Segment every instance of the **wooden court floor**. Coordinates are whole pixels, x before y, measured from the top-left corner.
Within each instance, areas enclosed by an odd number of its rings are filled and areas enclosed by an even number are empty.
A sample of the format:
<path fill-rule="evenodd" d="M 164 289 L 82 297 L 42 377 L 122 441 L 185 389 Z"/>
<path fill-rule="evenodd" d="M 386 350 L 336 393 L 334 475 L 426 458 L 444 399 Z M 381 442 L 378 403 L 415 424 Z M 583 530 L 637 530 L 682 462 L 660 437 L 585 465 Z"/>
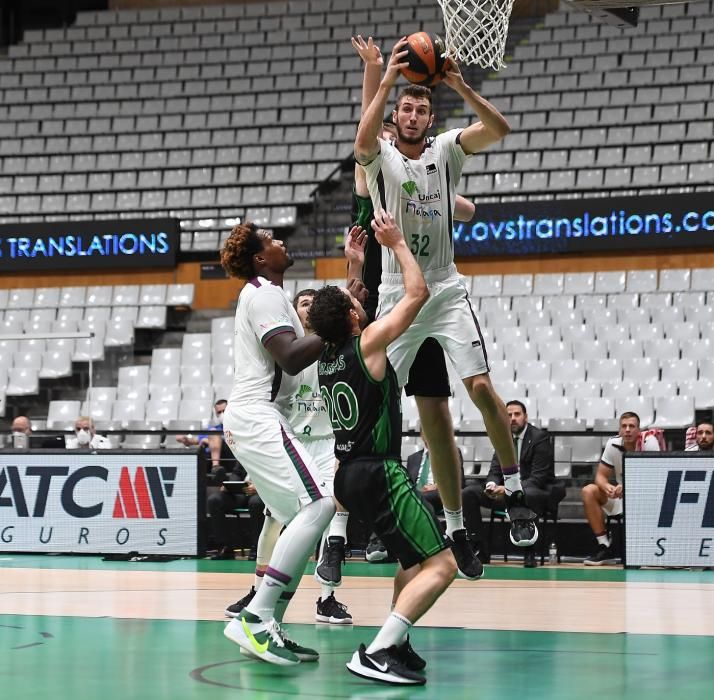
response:
<path fill-rule="evenodd" d="M 0 699 L 17 700 L 36 698 L 64 700 L 266 698 L 453 698 L 659 700 L 678 694 L 690 700 L 714 698 L 714 571 L 592 570 L 578 565 L 529 569 L 495 565 L 487 567 L 484 581 L 457 581 L 413 631 L 412 644 L 428 660 L 426 687 L 406 688 L 379 685 L 351 676 L 343 666 L 359 643 L 369 641 L 389 610 L 392 566 L 350 562 L 337 598 L 348 604 L 356 625 L 340 628 L 313 623 L 318 587 L 312 576 L 306 575 L 286 618 L 291 636 L 321 651 L 320 663 L 283 669 L 247 659 L 222 635 L 224 606 L 242 596 L 252 582 L 251 562 L 176 561 L 163 564 L 103 562 L 97 557 L 0 555 Z"/>

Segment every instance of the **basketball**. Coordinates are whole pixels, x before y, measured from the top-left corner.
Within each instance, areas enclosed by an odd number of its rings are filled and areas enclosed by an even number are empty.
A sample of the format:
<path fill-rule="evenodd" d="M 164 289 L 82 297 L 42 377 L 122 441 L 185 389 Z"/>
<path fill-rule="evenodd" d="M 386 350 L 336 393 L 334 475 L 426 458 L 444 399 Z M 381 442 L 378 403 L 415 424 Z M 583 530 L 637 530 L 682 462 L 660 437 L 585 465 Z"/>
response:
<path fill-rule="evenodd" d="M 445 77 L 446 71 L 450 69 L 451 59 L 444 57 L 445 45 L 441 37 L 423 31 L 414 33 L 407 37 L 407 46 L 408 54 L 405 60 L 409 63 L 408 67 L 401 70 L 402 75 L 411 83 L 430 87 L 436 85 Z"/>

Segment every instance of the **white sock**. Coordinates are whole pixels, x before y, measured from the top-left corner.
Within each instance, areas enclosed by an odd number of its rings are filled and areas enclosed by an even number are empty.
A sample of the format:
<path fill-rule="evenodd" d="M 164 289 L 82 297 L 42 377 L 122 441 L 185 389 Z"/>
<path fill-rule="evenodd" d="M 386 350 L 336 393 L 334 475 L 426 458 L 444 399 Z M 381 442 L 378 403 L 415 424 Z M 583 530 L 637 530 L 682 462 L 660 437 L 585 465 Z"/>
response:
<path fill-rule="evenodd" d="M 610 540 L 606 533 L 604 534 L 596 537 L 598 544 L 601 545 L 608 547 L 610 546 Z"/>
<path fill-rule="evenodd" d="M 335 511 L 336 512 L 331 521 L 328 534 L 328 538 L 333 536 L 342 537 L 345 542 L 347 541 L 347 525 L 349 514 L 348 512 Z"/>
<path fill-rule="evenodd" d="M 366 650 L 368 654 L 395 645 L 401 644 L 406 638 L 412 625 L 408 619 L 396 612 L 392 612 L 387 619 L 377 635 Z"/>
<path fill-rule="evenodd" d="M 462 509 L 452 511 L 444 508 L 443 512 L 444 512 L 446 528 L 446 534 L 450 537 L 455 530 L 464 529 L 463 513 Z"/>
<path fill-rule="evenodd" d="M 260 571 L 257 567 L 254 576 L 254 587 L 256 591 L 259 589 L 262 583 L 265 571 L 265 569 L 260 569 Z"/>
<path fill-rule="evenodd" d="M 330 586 L 322 585 L 321 586 L 321 595 L 320 597 L 321 601 L 325 601 L 332 594 L 333 590 Z"/>
<path fill-rule="evenodd" d="M 286 527 L 276 544 L 262 584 L 257 591 L 256 595 L 247 607 L 248 611 L 266 620 L 276 617 L 276 605 L 283 591 L 293 592 L 302 576 L 309 556 L 313 551 L 320 533 L 323 532 L 334 513 L 335 506 L 331 498 L 321 498 L 303 507 Z M 282 598 L 281 616 L 290 599 Z"/>
<path fill-rule="evenodd" d="M 519 491 L 523 490 L 520 477 L 520 473 L 516 471 L 516 473 L 504 476 L 504 485 L 505 491 L 507 495 L 511 495 L 515 491 Z"/>

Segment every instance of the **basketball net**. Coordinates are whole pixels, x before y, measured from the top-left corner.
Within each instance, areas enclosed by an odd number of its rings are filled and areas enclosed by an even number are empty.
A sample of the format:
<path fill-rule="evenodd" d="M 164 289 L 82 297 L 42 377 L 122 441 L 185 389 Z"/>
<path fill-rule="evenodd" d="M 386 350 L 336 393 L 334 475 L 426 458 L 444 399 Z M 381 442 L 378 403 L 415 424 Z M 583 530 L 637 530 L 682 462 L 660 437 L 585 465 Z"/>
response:
<path fill-rule="evenodd" d="M 499 70 L 505 67 L 503 60 L 510 16 L 515 0 L 437 0 L 443 13 L 447 54 L 466 64 L 476 64 L 488 69 Z"/>

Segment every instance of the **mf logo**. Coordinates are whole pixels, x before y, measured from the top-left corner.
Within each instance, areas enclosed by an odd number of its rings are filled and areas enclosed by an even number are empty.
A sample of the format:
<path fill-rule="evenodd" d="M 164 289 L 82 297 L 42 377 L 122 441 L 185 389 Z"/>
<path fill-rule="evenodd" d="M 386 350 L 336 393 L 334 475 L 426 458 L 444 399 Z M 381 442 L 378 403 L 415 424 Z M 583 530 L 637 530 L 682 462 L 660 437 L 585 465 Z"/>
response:
<path fill-rule="evenodd" d="M 172 497 L 176 475 L 176 467 L 146 467 L 140 466 L 136 468 L 133 482 L 128 468 L 123 466 L 120 475 L 119 486 L 115 499 L 113 518 L 118 519 L 128 518 L 149 519 L 169 519 L 166 502 L 166 498 Z"/>
<path fill-rule="evenodd" d="M 705 497 L 701 528 L 714 528 L 714 473 L 702 470 L 670 470 L 668 474 L 661 505 L 658 524 L 659 527 L 672 527 L 675 512 L 678 504 L 685 505 L 701 504 L 700 495 Z M 708 488 L 706 488 L 707 476 L 712 474 Z M 681 486 L 684 480 L 686 486 Z"/>

